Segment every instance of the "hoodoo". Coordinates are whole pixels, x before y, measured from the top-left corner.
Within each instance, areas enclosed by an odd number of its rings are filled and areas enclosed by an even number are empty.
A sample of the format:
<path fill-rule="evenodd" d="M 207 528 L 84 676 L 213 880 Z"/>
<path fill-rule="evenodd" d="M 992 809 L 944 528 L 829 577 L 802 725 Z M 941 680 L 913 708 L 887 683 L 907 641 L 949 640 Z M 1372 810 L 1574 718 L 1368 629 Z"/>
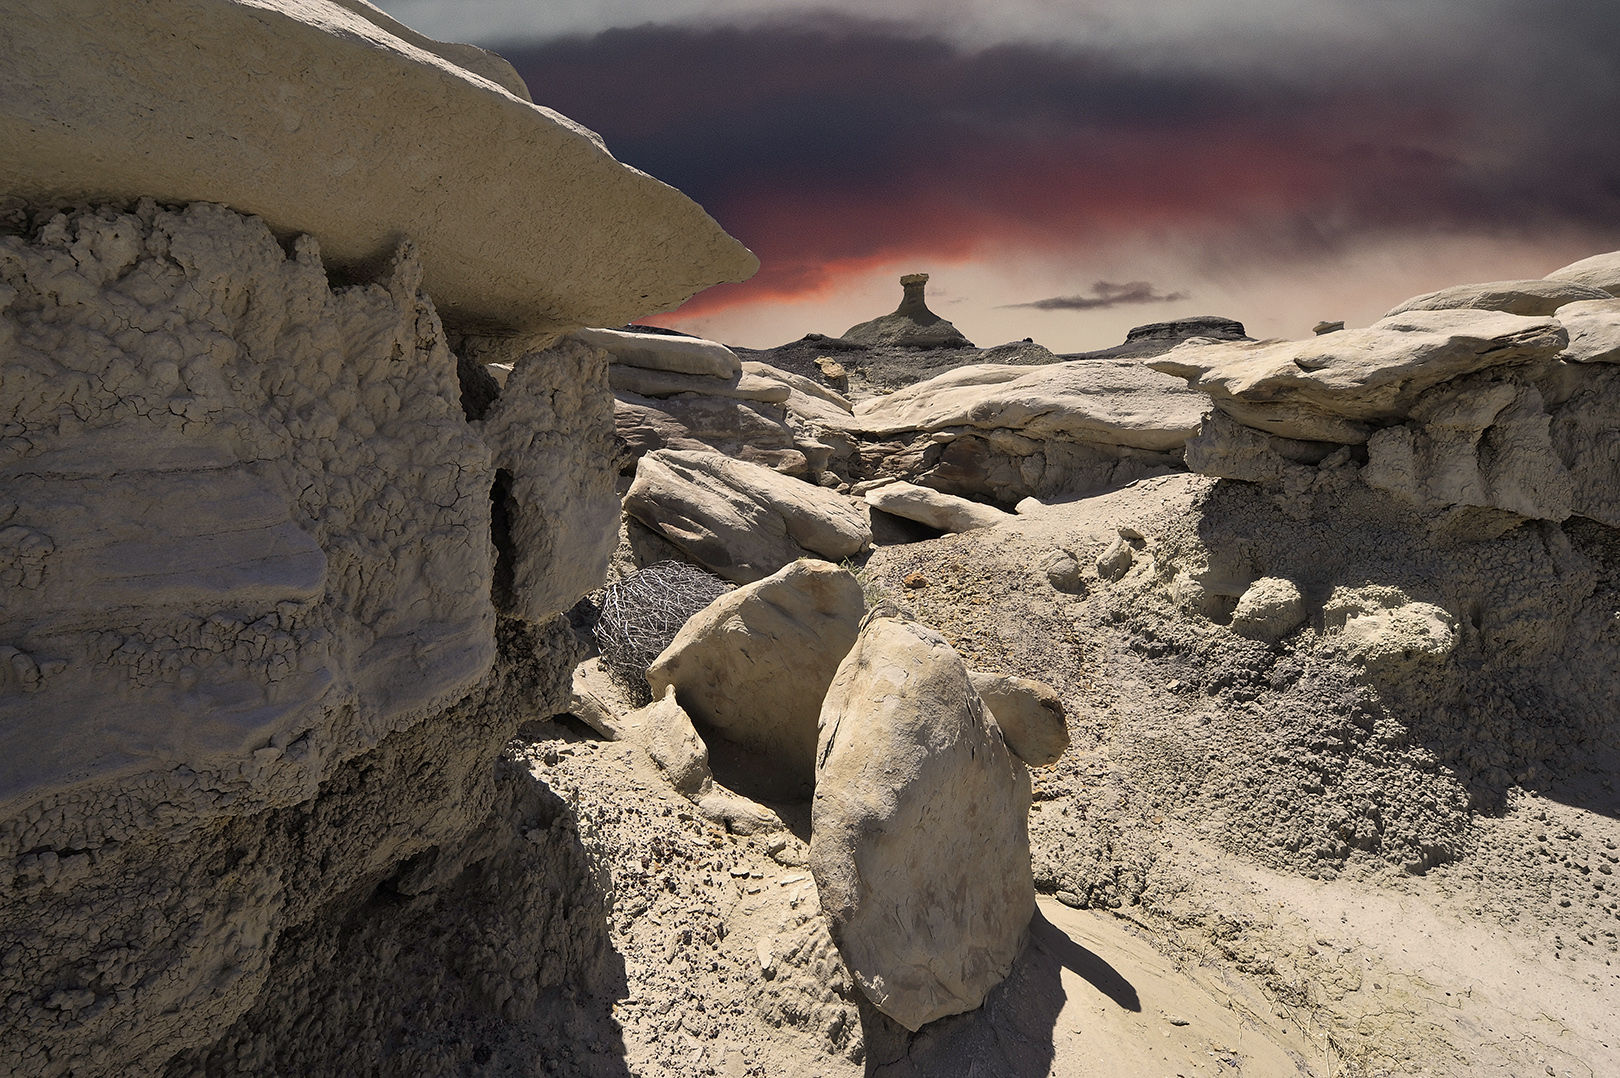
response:
<path fill-rule="evenodd" d="M 924 292 L 929 276 L 926 272 L 903 275 L 900 282 L 904 290 L 902 301 L 893 313 L 856 325 L 843 334 L 843 340 L 874 346 L 893 346 L 926 349 L 954 347 L 975 347 L 949 321 L 939 317 L 927 307 Z"/>

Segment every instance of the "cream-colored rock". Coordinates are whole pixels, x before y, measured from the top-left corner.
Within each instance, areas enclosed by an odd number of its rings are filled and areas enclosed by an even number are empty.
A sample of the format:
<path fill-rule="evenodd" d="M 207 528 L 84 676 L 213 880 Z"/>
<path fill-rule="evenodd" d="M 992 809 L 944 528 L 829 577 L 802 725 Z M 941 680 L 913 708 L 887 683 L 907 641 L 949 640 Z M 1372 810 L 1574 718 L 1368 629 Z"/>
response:
<path fill-rule="evenodd" d="M 613 364 L 669 373 L 726 379 L 736 378 L 741 372 L 740 360 L 731 349 L 721 343 L 693 337 L 598 328 L 575 330 L 574 337 L 588 344 L 607 351 Z"/>
<path fill-rule="evenodd" d="M 1232 614 L 1231 628 L 1239 634 L 1274 643 L 1305 623 L 1307 614 L 1303 595 L 1293 581 L 1276 577 L 1262 577 L 1250 584 L 1239 599 Z"/>
<path fill-rule="evenodd" d="M 1569 335 L 1569 343 L 1562 357 L 1575 362 L 1590 363 L 1620 363 L 1620 299 L 1572 302 L 1558 309 L 1557 316 Z"/>
<path fill-rule="evenodd" d="M 1348 659 L 1377 675 L 1390 676 L 1422 666 L 1444 662 L 1456 647 L 1456 623 L 1451 614 L 1434 604 L 1412 601 L 1404 592 L 1389 586 L 1374 585 L 1357 588 L 1337 587 L 1323 608 L 1324 627 L 1335 647 Z"/>
<path fill-rule="evenodd" d="M 1010 431 L 1032 439 L 1057 439 L 1161 451 L 1177 448 L 1191 435 L 1209 404 L 1172 377 L 1159 373 L 1135 361 L 1081 360 L 1041 366 L 983 364 L 961 367 L 887 395 L 858 403 L 853 410 L 865 433 L 880 437 L 908 431 L 941 431 L 951 428 Z"/>
<path fill-rule="evenodd" d="M 1150 363 L 1155 369 L 1189 379 L 1193 387 L 1209 394 L 1220 408 L 1244 424 L 1290 439 L 1363 444 L 1372 432 L 1371 422 L 1405 418 L 1425 389 L 1486 368 L 1509 368 L 1554 358 L 1568 343 L 1568 335 L 1556 320 L 1469 309 L 1411 312 L 1386 318 L 1365 329 L 1347 330 L 1301 341 L 1186 343 Z"/>
<path fill-rule="evenodd" d="M 1011 755 L 958 655 L 937 632 L 913 622 L 873 616 L 841 665 L 823 703 L 809 861 L 834 940 L 851 973 L 873 1004 L 912 1031 L 945 1015 L 971 1010 L 1005 977 L 1024 944 L 1035 901 L 1028 846 L 1029 777 L 1024 765 Z"/>
<path fill-rule="evenodd" d="M 658 449 L 718 452 L 731 458 L 768 467 L 785 474 L 802 475 L 813 471 L 811 457 L 818 453 L 818 446 L 807 443 L 796 427 L 788 422 L 786 405 L 695 395 L 655 399 L 621 391 L 615 394 L 615 424 L 628 449 L 621 467 L 631 466 L 644 455 Z M 819 449 L 823 466 L 827 450 Z"/>
<path fill-rule="evenodd" d="M 770 470 L 713 453 L 658 450 L 641 458 L 636 477 L 624 499 L 624 510 L 661 534 L 707 568 L 740 584 L 762 579 L 803 556 L 838 560 L 855 555 L 872 541 L 870 526 L 849 498 Z"/>
<path fill-rule="evenodd" d="M 834 406 L 838 410 L 847 415 L 852 413 L 853 405 L 846 396 L 836 390 L 813 380 L 759 361 L 742 361 L 742 369 L 745 374 L 785 383 L 797 392 Z"/>
<path fill-rule="evenodd" d="M 713 785 L 707 746 L 694 727 L 689 716 L 677 701 L 674 685 L 669 685 L 651 703 L 624 716 L 622 722 L 625 735 L 641 745 L 677 791 L 690 798 L 698 798 Z"/>
<path fill-rule="evenodd" d="M 1390 310 L 1384 317 L 1388 318 L 1410 311 L 1460 309 L 1492 310 L 1523 316 L 1549 316 L 1567 303 L 1612 298 L 1605 290 L 1569 280 L 1531 279 L 1454 286 L 1412 298 Z"/>
<path fill-rule="evenodd" d="M 661 398 L 683 393 L 694 393 L 715 397 L 771 403 L 782 403 L 788 400 L 792 391 L 785 383 L 746 374 L 723 377 L 685 374 L 635 367 L 624 364 L 613 364 L 607 374 L 612 389 L 650 398 Z"/>
<path fill-rule="evenodd" d="M 807 794 L 814 780 L 816 742 L 821 703 L 837 667 L 854 643 L 865 608 L 862 588 L 850 573 L 827 562 L 806 559 L 794 562 L 770 576 L 727 593 L 687 621 L 668 648 L 649 666 L 646 676 L 655 698 L 672 685 L 687 712 L 703 727 L 752 750 L 778 765 L 803 788 L 784 791 L 784 796 Z"/>
<path fill-rule="evenodd" d="M 7 2 L 0 45 L 0 193 L 34 205 L 129 204 L 147 196 L 166 204 L 213 201 L 259 216 L 279 235 L 311 234 L 333 265 L 364 269 L 384 264 L 403 235 L 415 239 L 422 253 L 423 281 L 446 318 L 458 324 L 555 334 L 582 325 L 611 325 L 675 306 L 712 283 L 747 279 L 758 261 L 682 193 L 614 160 L 597 136 L 557 113 L 527 101 L 511 67 L 489 53 L 406 34 L 369 4 L 316 0 L 164 0 L 115 6 L 70 0 L 46 6 Z"/>
<path fill-rule="evenodd" d="M 582 595 L 600 585 L 617 542 L 619 507 L 612 468 L 602 466 L 615 456 L 613 403 L 606 385 L 607 365 L 602 351 L 566 339 L 544 350 L 519 356 L 505 386 L 477 428 L 494 451 L 497 478 L 495 495 L 503 500 L 506 535 L 497 537 L 501 556 L 496 587 L 502 609 L 532 622 L 542 622 L 568 609 Z"/>
<path fill-rule="evenodd" d="M 993 527 L 1015 520 L 1015 516 L 994 507 L 906 482 L 892 482 L 867 491 L 863 497 L 869 505 L 892 515 L 920 522 L 947 532 L 962 532 L 978 528 Z"/>
<path fill-rule="evenodd" d="M 601 665 L 601 657 L 594 657 L 578 665 L 573 672 L 568 711 L 609 740 L 619 740 L 626 736 L 625 716 L 636 709 L 630 706 Z"/>
<path fill-rule="evenodd" d="M 1588 257 L 1554 271 L 1546 276 L 1546 280 L 1567 281 L 1605 290 L 1620 296 L 1620 250 Z"/>
<path fill-rule="evenodd" d="M 970 671 L 970 680 L 1001 731 L 1008 747 L 1016 756 L 1031 766 L 1046 766 L 1056 762 L 1070 744 L 1064 708 L 1056 690 L 1044 682 L 1010 675 Z"/>

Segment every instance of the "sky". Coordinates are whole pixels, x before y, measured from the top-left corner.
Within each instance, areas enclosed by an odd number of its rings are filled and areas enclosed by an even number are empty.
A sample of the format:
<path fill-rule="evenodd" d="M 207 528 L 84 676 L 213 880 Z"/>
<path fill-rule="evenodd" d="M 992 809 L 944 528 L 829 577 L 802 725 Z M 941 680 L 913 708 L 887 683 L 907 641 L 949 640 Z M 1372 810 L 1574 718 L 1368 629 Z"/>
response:
<path fill-rule="evenodd" d="M 1060 353 L 1112 346 L 1134 325 L 1203 313 L 1240 319 L 1255 337 L 1306 337 L 1319 319 L 1364 326 L 1407 297 L 1455 284 L 1532 277 L 1620 244 L 1620 2 L 1608 0 L 840 0 L 810 5 L 778 0 L 381 0 L 379 6 L 422 33 L 497 50 L 517 67 L 536 99 L 600 133 L 617 158 L 685 191 L 762 260 L 752 281 L 707 289 L 678 310 L 642 320 L 750 347 L 771 347 L 813 332 L 835 334 L 898 305 L 901 273 L 928 272 L 928 304 L 982 347 L 1028 337 Z"/>

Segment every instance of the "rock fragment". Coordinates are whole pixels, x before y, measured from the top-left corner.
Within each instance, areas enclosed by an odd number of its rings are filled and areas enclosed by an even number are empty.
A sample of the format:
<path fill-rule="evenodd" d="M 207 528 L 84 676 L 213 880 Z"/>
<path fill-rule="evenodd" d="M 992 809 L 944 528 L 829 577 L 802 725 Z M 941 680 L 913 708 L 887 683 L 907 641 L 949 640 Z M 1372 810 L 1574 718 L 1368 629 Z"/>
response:
<path fill-rule="evenodd" d="M 730 348 L 717 342 L 693 337 L 598 328 L 575 330 L 573 337 L 592 346 L 607 351 L 613 364 L 664 372 L 722 379 L 734 378 L 741 373 L 741 361 Z"/>
<path fill-rule="evenodd" d="M 1306 616 L 1304 599 L 1298 587 L 1291 580 L 1275 577 L 1262 577 L 1251 584 L 1239 599 L 1232 615 L 1231 628 L 1242 635 L 1274 643 L 1304 623 Z"/>
<path fill-rule="evenodd" d="M 886 513 L 916 521 L 947 532 L 963 532 L 979 528 L 992 527 L 1017 519 L 1014 515 L 988 505 L 905 482 L 893 482 L 867 491 L 864 497 L 869 505 Z"/>
<path fill-rule="evenodd" d="M 842 663 L 823 704 L 810 853 L 811 869 L 839 951 L 863 990 L 876 1006 L 912 1031 L 939 1017 L 974 1009 L 1006 975 L 1023 945 L 1035 904 L 1026 824 L 1031 798 L 1028 772 L 1007 748 L 974 688 L 962 660 L 937 632 L 912 622 L 882 616 L 869 618 L 854 648 Z"/>

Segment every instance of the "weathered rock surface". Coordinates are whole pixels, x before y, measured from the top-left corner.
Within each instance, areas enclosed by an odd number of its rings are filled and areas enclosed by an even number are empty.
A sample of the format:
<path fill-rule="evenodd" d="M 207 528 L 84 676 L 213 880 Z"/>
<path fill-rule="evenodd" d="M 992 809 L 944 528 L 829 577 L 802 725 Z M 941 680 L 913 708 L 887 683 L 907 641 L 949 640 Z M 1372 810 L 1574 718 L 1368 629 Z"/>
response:
<path fill-rule="evenodd" d="M 697 395 L 656 399 L 621 391 L 615 393 L 615 421 L 618 434 L 625 442 L 625 453 L 619 464 L 622 470 L 633 470 L 638 459 L 657 449 L 717 452 L 731 458 L 768 467 L 786 474 L 801 475 L 812 471 L 810 454 L 818 453 L 817 445 L 807 445 L 787 420 L 785 405 Z"/>
<path fill-rule="evenodd" d="M 1462 309 L 1490 310 L 1525 316 L 1550 316 L 1563 305 L 1573 302 L 1613 298 L 1603 289 L 1568 280 L 1543 279 L 1506 281 L 1450 287 L 1409 299 L 1386 313 L 1385 319 L 1410 311 Z"/>
<path fill-rule="evenodd" d="M 801 787 L 783 791 L 784 796 L 806 796 L 814 781 L 816 740 L 822 700 L 841 661 L 855 642 L 865 608 L 862 588 L 851 574 L 825 561 L 800 560 L 765 578 L 731 591 L 691 618 L 649 668 L 646 677 L 655 699 L 671 686 L 695 722 L 781 766 Z"/>
<path fill-rule="evenodd" d="M 677 701 L 675 687 L 667 684 L 662 691 L 654 693 L 654 701 L 624 716 L 622 722 L 626 734 L 642 745 L 677 791 L 690 798 L 697 798 L 712 781 L 707 746 L 695 729 L 689 716 Z"/>
<path fill-rule="evenodd" d="M 1041 681 L 1004 674 L 995 674 L 970 671 L 970 679 L 1001 731 L 1008 748 L 1018 757 L 1030 766 L 1046 766 L 1056 762 L 1068 747 L 1070 742 L 1063 705 L 1055 689 Z"/>
<path fill-rule="evenodd" d="M 625 511 L 659 532 L 705 567 L 740 584 L 762 579 L 803 556 L 839 560 L 852 556 L 871 542 L 871 529 L 849 498 L 758 466 L 712 453 L 658 450 L 643 457 L 624 503 Z"/>
<path fill-rule="evenodd" d="M 607 366 L 602 351 L 568 339 L 542 351 L 520 355 L 503 389 L 477 428 L 494 452 L 494 496 L 499 502 L 495 596 L 505 612 L 538 623 L 557 615 L 600 584 L 616 544 L 619 507 L 612 468 L 603 466 L 615 457 L 612 399 L 606 385 Z"/>
<path fill-rule="evenodd" d="M 1620 363 L 1620 299 L 1571 302 L 1558 309 L 1557 318 L 1569 334 L 1569 343 L 1562 357 L 1575 362 L 1592 363 Z"/>
<path fill-rule="evenodd" d="M 386 263 L 402 235 L 414 238 L 423 253 L 424 283 L 447 318 L 463 325 L 553 333 L 584 325 L 612 325 L 677 305 L 711 283 L 747 279 L 758 261 L 682 193 L 614 160 L 594 133 L 512 92 L 522 86 L 509 66 L 490 53 L 395 34 L 397 24 L 368 5 L 321 0 L 163 0 L 76 12 L 8 4 L 0 64 L 8 76 L 0 96 L 0 192 L 42 208 L 97 202 L 127 205 L 147 196 L 166 204 L 216 201 L 259 216 L 278 234 L 310 233 L 332 264 L 362 269 Z"/>
<path fill-rule="evenodd" d="M 1469 309 L 1412 312 L 1386 318 L 1365 329 L 1343 331 L 1303 341 L 1214 344 L 1187 343 L 1149 364 L 1157 370 L 1187 378 L 1194 387 L 1208 393 L 1222 410 L 1249 426 L 1293 440 L 1363 444 L 1373 431 L 1368 422 L 1405 418 L 1423 392 L 1443 382 L 1486 368 L 1524 365 L 1553 359 L 1568 343 L 1568 335 L 1556 320 Z"/>
<path fill-rule="evenodd" d="M 579 664 L 573 671 L 570 696 L 567 711 L 584 722 L 608 740 L 619 740 L 626 735 L 625 716 L 636 709 L 625 700 L 622 694 L 602 665 L 600 655 Z"/>
<path fill-rule="evenodd" d="M 985 364 L 960 368 L 886 396 L 859 403 L 854 410 L 865 432 L 876 437 L 914 431 L 934 432 L 957 428 L 1011 432 L 1033 440 L 1061 438 L 1080 442 L 1163 451 L 1178 448 L 1192 432 L 1209 404 L 1176 380 L 1131 360 L 1097 361 L 1082 360 L 1036 367 Z"/>
<path fill-rule="evenodd" d="M 587 328 L 574 331 L 576 339 L 608 352 L 612 363 L 649 370 L 723 379 L 735 378 L 741 371 L 739 359 L 731 349 L 720 343 L 700 338 L 599 328 Z"/>
<path fill-rule="evenodd" d="M 896 481 L 868 490 L 864 496 L 869 505 L 892 515 L 920 522 L 945 532 L 962 532 L 977 528 L 992 527 L 1014 520 L 1015 516 L 994 507 L 913 484 Z"/>
<path fill-rule="evenodd" d="M 1 933 L 19 948 L 0 976 L 11 1010 L 0 1044 L 0 1071 L 35 1074 L 160 1073 L 170 1056 L 219 1041 L 264 1044 L 274 1033 L 226 1030 L 251 1008 L 304 1015 L 311 983 L 274 980 L 286 934 L 394 875 L 403 861 L 461 845 L 497 805 L 496 755 L 525 717 L 566 704 L 566 676 L 578 650 L 556 626 L 496 617 L 490 496 L 499 456 L 534 513 L 579 513 L 536 523 L 529 536 L 563 551 L 590 548 L 596 451 L 610 439 L 605 405 L 546 415 L 536 402 L 590 392 L 592 357 L 566 351 L 533 359 L 508 407 L 537 433 L 526 442 L 497 420 L 493 448 L 465 417 L 457 369 L 408 242 L 379 282 L 333 290 L 312 240 L 295 240 L 290 257 L 262 221 L 205 203 L 174 211 L 144 201 L 135 212 L 83 211 L 51 217 L 30 237 L 1 236 L 0 483 L 7 495 L 0 535 L 7 684 L 0 686 Z M 391 1059 L 364 1018 L 375 992 L 300 1028 L 296 1073 L 313 1073 L 355 1036 Z M 584 567 L 564 562 L 557 581 L 525 575 L 524 606 L 540 617 L 575 600 Z M 550 967 L 554 976 L 580 975 L 584 952 Z M 421 1011 L 445 1019 L 460 1005 L 448 998 Z M 447 885 L 466 866 L 443 862 Z"/>
<path fill-rule="evenodd" d="M 1552 281 L 1568 281 L 1604 290 L 1620 296 L 1620 250 L 1588 257 L 1549 273 L 1545 279 Z"/>
<path fill-rule="evenodd" d="M 924 349 L 974 346 L 950 322 L 933 313 L 926 305 L 924 294 L 929 275 L 925 273 L 904 275 L 900 280 L 904 297 L 895 312 L 851 327 L 842 336 L 845 340 L 870 346 L 902 347 Z"/>
<path fill-rule="evenodd" d="M 657 371 L 617 364 L 610 368 L 608 378 L 612 389 L 651 398 L 662 398 L 684 393 L 692 393 L 715 397 L 770 403 L 783 403 L 789 399 L 792 389 L 783 382 L 742 373 L 726 378 Z"/>
<path fill-rule="evenodd" d="M 1232 614 L 1231 627 L 1240 634 L 1274 643 L 1303 624 L 1307 617 L 1305 601 L 1297 585 L 1286 579 L 1274 577 L 1262 577 L 1250 584 L 1239 599 Z"/>
<path fill-rule="evenodd" d="M 932 629 L 894 618 L 873 617 L 838 670 L 823 705 L 809 862 L 835 942 L 859 985 L 876 1006 L 912 1031 L 942 1016 L 974 1009 L 1007 974 L 1023 945 L 1034 906 L 1027 824 L 1031 793 L 1028 772 L 1008 750 L 956 652 Z"/>
<path fill-rule="evenodd" d="M 1398 588 L 1376 585 L 1357 588 L 1337 587 L 1323 608 L 1323 620 L 1332 644 L 1349 660 L 1374 674 L 1389 677 L 1421 666 L 1441 663 L 1451 655 L 1457 644 L 1456 621 L 1450 613 L 1430 603 L 1412 601 Z"/>

